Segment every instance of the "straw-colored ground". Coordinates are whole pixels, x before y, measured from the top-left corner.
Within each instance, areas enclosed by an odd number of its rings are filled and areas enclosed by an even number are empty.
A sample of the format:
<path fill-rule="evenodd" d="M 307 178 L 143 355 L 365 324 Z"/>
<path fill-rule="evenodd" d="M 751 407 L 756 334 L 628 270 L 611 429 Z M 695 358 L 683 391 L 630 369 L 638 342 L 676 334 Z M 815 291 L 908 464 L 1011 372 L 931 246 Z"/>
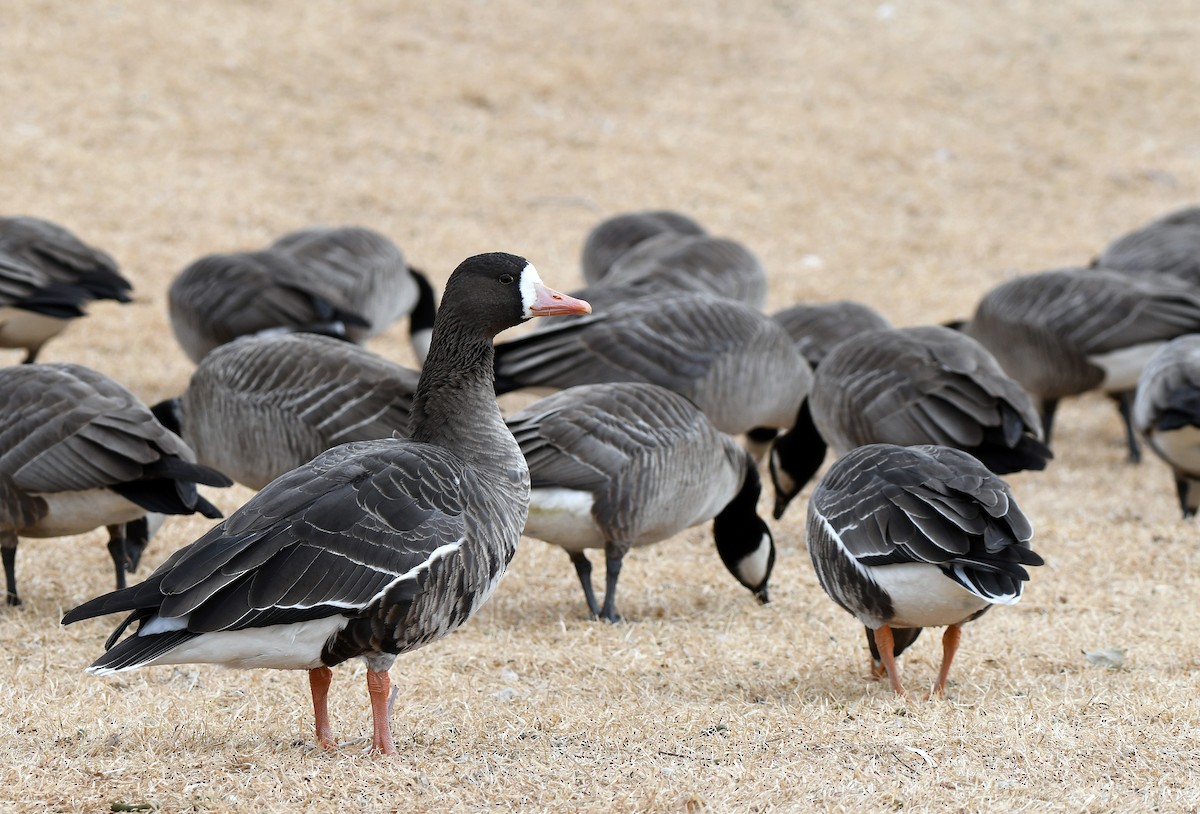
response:
<path fill-rule="evenodd" d="M 1014 273 L 1085 262 L 1115 235 L 1200 196 L 1200 79 L 1195 58 L 1200 21 L 1191 2 L 753 3 L 518 2 L 7 2 L 0 20 L 0 186 L 3 212 L 47 216 L 114 254 L 138 290 L 134 305 L 99 304 L 44 353 L 107 371 L 151 402 L 182 390 L 191 372 L 164 319 L 169 279 L 201 253 L 263 245 L 283 231 L 315 223 L 365 223 L 389 234 L 440 283 L 465 255 L 499 248 L 527 255 L 552 285 L 575 286 L 584 232 L 609 213 L 652 206 L 676 207 L 754 248 L 772 274 L 772 309 L 803 300 L 859 297 L 903 325 L 962 316 L 988 287 Z M 748 810 L 1178 811 L 1200 807 L 1197 528 L 1178 519 L 1168 471 L 1156 460 L 1126 465 L 1116 413 L 1098 397 L 1064 405 L 1051 469 L 1011 479 L 1046 559 L 1019 607 L 1000 609 L 967 628 L 946 701 L 899 700 L 867 677 L 862 629 L 819 591 L 803 546 L 803 498 L 775 528 L 780 549 L 770 605 L 762 608 L 724 572 L 704 528 L 630 557 L 621 582 L 626 625 L 591 623 L 564 553 L 527 540 L 492 603 L 458 635 L 398 661 L 392 678 L 404 688 L 393 714 L 401 756 L 393 762 L 362 754 L 369 725 L 362 665 L 336 670 L 332 716 L 348 746 L 333 756 L 315 749 L 303 674 L 158 667 L 103 680 L 83 674 L 115 619 L 59 627 L 62 611 L 112 586 L 102 535 L 22 543 L 18 562 L 24 607 L 0 610 L 0 810 L 101 811 L 117 800 L 175 811 Z M 172 520 L 150 548 L 141 574 L 206 529 L 205 521 Z M 930 634 L 901 660 L 913 690 L 932 681 L 940 648 Z M 371 347 L 402 362 L 412 360 L 399 325 Z M 1083 652 L 1109 646 L 1126 651 L 1122 670 L 1091 665 Z M 249 493 L 209 493 L 230 511 Z"/>

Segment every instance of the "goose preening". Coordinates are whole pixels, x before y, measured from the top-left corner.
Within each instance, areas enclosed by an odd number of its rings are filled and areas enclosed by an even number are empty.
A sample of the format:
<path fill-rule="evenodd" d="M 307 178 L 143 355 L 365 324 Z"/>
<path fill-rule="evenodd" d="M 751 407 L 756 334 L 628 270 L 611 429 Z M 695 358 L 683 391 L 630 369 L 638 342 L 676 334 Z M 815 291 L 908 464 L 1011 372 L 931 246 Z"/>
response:
<path fill-rule="evenodd" d="M 809 418 L 807 399 L 813 375 L 788 334 L 773 320 L 747 305 L 707 295 L 681 293 L 673 296 L 656 295 L 628 302 L 622 311 L 572 320 L 496 345 L 497 394 L 520 389 L 562 389 L 578 385 L 630 381 L 657 384 L 691 399 L 719 431 L 735 434 L 772 428 L 792 428 L 792 441 L 779 451 L 778 464 L 795 483 L 805 484 L 819 468 L 825 449 Z"/>
<path fill-rule="evenodd" d="M 1130 461 L 1140 461 L 1139 446 L 1130 415 L 1135 387 L 1145 363 L 1162 344 L 1180 335 L 1200 331 L 1200 291 L 1170 275 L 1133 275 L 1098 268 L 1055 270 L 1018 277 L 991 290 L 982 298 L 972 318 L 960 328 L 987 348 L 1005 370 L 1040 403 L 1045 440 L 1049 444 L 1055 411 L 1061 398 L 1099 389 L 1115 398 L 1124 421 Z"/>
<path fill-rule="evenodd" d="M 304 333 L 243 337 L 212 350 L 198 365 L 183 396 L 154 405 L 152 409 L 163 424 L 183 437 L 201 462 L 220 470 L 242 484 L 256 490 L 339 443 L 409 434 L 411 407 L 419 372 L 390 362 L 357 345 L 326 336 Z"/>
<path fill-rule="evenodd" d="M 146 514 L 187 514 L 198 512 L 209 518 L 221 517 L 219 510 L 198 493 L 196 483 L 228 487 L 232 482 L 220 473 L 195 463 L 192 452 L 179 438 L 156 422 L 147 407 L 124 387 L 103 374 L 81 365 L 49 363 L 0 369 L 0 387 L 4 406 L 0 413 L 0 548 L 6 580 L 7 604 L 20 605 L 15 576 L 15 558 L 19 537 L 41 538 L 77 535 L 107 526 L 118 588 L 125 588 L 125 572 L 133 570 L 150 535 Z"/>
<path fill-rule="evenodd" d="M 1052 454 L 1041 441 L 1042 425 L 1031 398 L 977 341 L 942 326 L 919 326 L 866 331 L 837 343 L 815 371 L 810 401 L 812 420 L 823 439 L 839 457 L 856 447 L 879 442 L 900 445 L 933 444 L 956 447 L 970 453 L 996 474 L 1044 469 Z M 772 465 L 776 494 L 776 519 L 799 489 Z"/>
<path fill-rule="evenodd" d="M 658 386 L 641 382 L 577 386 L 548 396 L 509 417 L 508 423 L 529 465 L 532 488 L 525 534 L 562 547 L 571 556 L 592 616 L 612 622 L 619 621 L 615 596 L 623 559 L 630 549 L 662 541 L 685 529 L 712 519 L 715 545 L 728 570 L 764 604 L 768 599 L 768 581 L 776 553 L 771 533 L 755 509 L 762 488 L 754 459 L 734 439 L 717 430 L 688 399 Z M 586 548 L 604 549 L 607 574 L 603 606 L 596 601 Z"/>
<path fill-rule="evenodd" d="M 365 660 L 373 723 L 372 749 L 395 754 L 387 708 L 390 668 L 397 655 L 435 641 L 465 623 L 492 594 L 514 553 L 529 509 L 529 473 L 522 454 L 502 418 L 493 393 L 492 340 L 497 333 L 532 317 L 586 311 L 588 304 L 547 289 L 526 259 L 494 252 L 466 259 L 450 276 L 412 408 L 411 439 L 390 438 L 339 445 L 272 482 L 209 533 L 174 553 L 143 583 L 93 599 L 65 614 L 64 624 L 115 612 L 130 612 L 106 642 L 106 652 L 87 670 L 102 675 L 153 664 L 202 663 L 308 671 L 318 742 L 328 749 L 335 745 L 326 707 L 332 666 L 358 656 Z M 137 630 L 121 638 L 135 621 Z"/>
<path fill-rule="evenodd" d="M 648 210 L 618 214 L 606 219 L 592 228 L 585 240 L 582 251 L 581 264 L 584 281 L 589 286 L 597 283 L 607 274 L 615 261 L 625 253 L 646 239 L 664 233 L 671 233 L 687 235 L 702 235 L 707 233 L 701 225 L 688 216 L 669 210 Z"/>
<path fill-rule="evenodd" d="M 856 448 L 833 464 L 813 493 L 808 506 L 807 545 L 819 582 L 830 597 L 865 626 L 873 660 L 872 675 L 887 675 L 895 693 L 904 694 L 895 658 L 927 627 L 944 626 L 943 659 L 932 693 L 942 695 L 964 623 L 979 617 L 994 605 L 1016 604 L 1029 577 L 1026 567 L 1044 564 L 1042 558 L 1030 549 L 1032 530 L 1004 481 L 962 450 L 930 445 L 908 447 L 876 444 Z"/>
<path fill-rule="evenodd" d="M 1095 266 L 1124 271 L 1162 273 L 1173 275 L 1193 285 L 1200 284 L 1200 206 L 1173 212 L 1117 239 L 1106 248 L 1095 261 Z"/>
<path fill-rule="evenodd" d="M 786 330 L 814 371 L 832 348 L 843 340 L 862 332 L 892 328 L 890 322 L 875 310 L 864 304 L 848 300 L 827 303 L 798 304 L 773 313 L 772 318 Z"/>
<path fill-rule="evenodd" d="M 25 364 L 34 362 L 46 342 L 64 330 L 71 320 L 85 315 L 84 306 L 90 301 L 108 299 L 126 303 L 131 301 L 131 284 L 118 273 L 117 265 L 107 253 L 87 245 L 66 229 L 44 220 L 31 217 L 2 217 L 0 221 L 0 347 L 26 349 Z"/>
<path fill-rule="evenodd" d="M 1193 517 L 1200 506 L 1200 335 L 1187 335 L 1175 339 L 1163 346 L 1148 362 L 1138 383 L 1133 409 L 1134 424 L 1152 450 L 1172 468 L 1183 518 Z"/>

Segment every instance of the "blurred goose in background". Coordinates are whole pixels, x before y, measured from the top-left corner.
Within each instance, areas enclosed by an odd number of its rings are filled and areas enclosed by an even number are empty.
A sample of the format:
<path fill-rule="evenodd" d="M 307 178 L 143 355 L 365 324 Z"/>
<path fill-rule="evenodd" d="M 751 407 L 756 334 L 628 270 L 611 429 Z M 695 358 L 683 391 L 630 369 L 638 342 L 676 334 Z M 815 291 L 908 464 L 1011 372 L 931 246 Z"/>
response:
<path fill-rule="evenodd" d="M 551 395 L 512 415 L 507 421 L 528 463 L 532 485 L 529 514 L 524 534 L 562 547 L 571 556 L 592 616 L 612 622 L 621 620 L 616 607 L 616 588 L 624 557 L 630 549 L 662 541 L 683 530 L 711 519 L 716 547 L 728 570 L 764 604 L 768 599 L 768 582 L 775 556 L 773 537 L 755 508 L 762 488 L 753 457 L 730 437 L 715 429 L 700 410 L 683 396 L 644 382 L 578 386 Z M 591 565 L 584 552 L 589 548 L 604 549 L 607 574 L 603 606 L 597 602 L 592 585 Z"/>
<path fill-rule="evenodd" d="M 153 664 L 210 663 L 244 667 L 308 670 L 318 743 L 335 749 L 327 702 L 332 667 L 357 656 L 365 659 L 373 725 L 372 749 L 389 755 L 396 752 L 388 714 L 389 669 L 397 656 L 441 638 L 466 622 L 493 593 L 514 554 L 529 507 L 529 473 L 519 448 L 504 423 L 493 393 L 492 340 L 497 333 L 532 317 L 585 311 L 588 305 L 546 288 L 526 259 L 496 252 L 468 258 L 451 274 L 412 408 L 412 440 L 390 438 L 339 445 L 272 482 L 212 531 L 174 553 L 144 583 L 88 601 L 64 615 L 63 624 L 111 613 L 128 612 L 88 672 L 103 675 Z"/>
<path fill-rule="evenodd" d="M 656 295 L 628 302 L 622 311 L 573 320 L 496 345 L 497 394 L 523 389 L 563 389 L 579 385 L 633 381 L 660 385 L 693 401 L 719 431 L 734 435 L 769 428 L 793 428 L 793 441 L 778 453 L 778 465 L 796 483 L 803 485 L 814 475 L 824 456 L 825 447 L 812 424 L 807 399 L 812 380 L 811 371 L 786 332 L 770 318 L 743 304 L 704 294 Z"/>
<path fill-rule="evenodd" d="M 707 231 L 693 219 L 680 213 L 668 210 L 650 210 L 618 214 L 606 219 L 594 227 L 586 237 L 582 252 L 581 265 L 585 285 L 592 286 L 599 282 L 609 271 L 615 261 L 625 253 L 646 239 L 664 233 L 687 235 L 704 235 Z"/>
<path fill-rule="evenodd" d="M 1100 389 L 1116 400 L 1125 424 L 1130 461 L 1140 461 L 1139 446 L 1130 415 L 1134 390 L 1145 363 L 1162 344 L 1180 335 L 1200 331 L 1200 290 L 1168 275 L 1132 275 L 1098 268 L 1058 270 L 1020 276 L 991 290 L 983 297 L 970 321 L 959 327 L 989 350 L 1004 369 L 1040 403 L 1046 443 L 1050 442 L 1053 419 L 1060 398 Z"/>
<path fill-rule="evenodd" d="M 107 253 L 85 244 L 69 231 L 53 223 L 33 217 L 0 217 L 0 347 L 26 349 L 25 363 L 35 362 L 44 344 L 65 329 L 71 320 L 85 315 L 84 307 L 89 301 L 109 299 L 125 303 L 131 302 L 131 284 L 118 273 L 117 265 Z"/>
<path fill-rule="evenodd" d="M 829 303 L 809 304 L 800 304 L 775 312 L 771 317 L 782 326 L 792 338 L 801 353 L 814 371 L 833 347 L 843 340 L 860 333 L 891 328 L 891 324 L 886 318 L 870 307 L 854 301 L 843 300 Z"/>
<path fill-rule="evenodd" d="M 220 473 L 195 463 L 191 450 L 175 435 L 163 428 L 139 399 L 118 383 L 92 369 L 72 364 L 41 364 L 0 369 L 0 390 L 5 408 L 0 411 L 0 553 L 3 557 L 8 605 L 20 604 L 15 577 L 15 558 L 19 537 L 55 537 L 81 534 L 103 526 L 107 528 L 118 588 L 125 587 L 125 570 L 133 570 L 150 535 L 147 513 L 186 514 L 198 512 L 209 518 L 221 517 L 219 510 L 199 494 L 196 485 L 229 486 L 232 482 Z"/>
<path fill-rule="evenodd" d="M 243 337 L 213 350 L 198 365 L 183 396 L 156 404 L 152 409 L 162 423 L 183 437 L 201 462 L 224 472 L 245 486 L 257 490 L 284 473 L 307 462 L 329 448 L 347 442 L 409 435 L 411 407 L 419 372 L 394 364 L 352 343 L 317 334 L 297 333 L 280 335 Z"/>
<path fill-rule="evenodd" d="M 1133 410 L 1134 424 L 1152 450 L 1172 467 L 1180 506 L 1184 519 L 1194 517 L 1200 505 L 1200 335 L 1187 335 L 1172 340 L 1155 353 L 1147 364 L 1138 383 Z"/>
<path fill-rule="evenodd" d="M 931 694 L 943 694 L 963 626 L 995 605 L 1016 604 L 1029 577 L 1026 567 L 1044 564 L 1030 546 L 1032 528 L 1014 500 L 1006 483 L 962 450 L 930 445 L 907 447 L 876 443 L 856 448 L 835 463 L 816 487 L 808 504 L 807 545 L 819 582 L 828 595 L 866 627 L 874 676 L 887 675 L 894 693 L 904 695 L 896 660 L 925 627 L 944 626 L 942 663 Z"/>
<path fill-rule="evenodd" d="M 1175 276 L 1193 285 L 1200 285 L 1200 207 L 1193 207 L 1171 213 L 1117 239 L 1104 250 L 1094 263 L 1098 267 L 1124 271 L 1161 273 Z"/>

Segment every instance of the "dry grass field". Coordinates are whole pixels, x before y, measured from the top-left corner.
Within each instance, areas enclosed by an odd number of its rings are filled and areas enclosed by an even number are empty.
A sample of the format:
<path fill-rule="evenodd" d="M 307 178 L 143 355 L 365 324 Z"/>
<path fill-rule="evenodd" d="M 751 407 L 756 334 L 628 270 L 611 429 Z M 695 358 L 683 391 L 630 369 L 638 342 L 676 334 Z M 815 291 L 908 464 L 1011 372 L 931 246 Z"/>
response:
<path fill-rule="evenodd" d="M 440 284 L 466 255 L 501 249 L 529 256 L 550 285 L 573 288 L 586 229 L 618 210 L 675 207 L 754 249 L 771 273 L 771 307 L 852 296 L 906 325 L 964 316 L 986 289 L 1012 274 L 1086 262 L 1112 238 L 1174 207 L 1200 201 L 1200 13 L 1190 0 L 827 3 L 772 0 L 739 3 L 442 2 L 11 0 L 0 13 L 0 209 L 54 219 L 115 256 L 137 289 L 134 305 L 98 304 L 44 352 L 43 361 L 81 361 L 114 376 L 150 402 L 182 391 L 192 370 L 166 324 L 165 291 L 174 274 L 203 253 L 261 246 L 286 230 L 318 223 L 362 223 L 387 233 Z M 1200 557 L 1196 527 L 1179 520 L 1168 470 L 1156 460 L 1127 465 L 1118 418 L 1106 400 L 1087 397 L 1062 406 L 1051 468 L 1010 479 L 1045 558 L 1021 602 L 967 626 L 945 701 L 901 700 L 869 677 L 861 627 L 820 592 L 803 544 L 804 496 L 774 528 L 780 549 L 769 605 L 761 607 L 726 574 L 703 527 L 629 557 L 621 582 L 623 625 L 590 622 L 566 555 L 527 539 L 495 598 L 462 632 L 396 662 L 398 761 L 363 754 L 370 727 L 362 664 L 336 669 L 331 714 L 345 748 L 332 755 L 315 748 L 304 674 L 157 667 L 102 680 L 84 674 L 116 619 L 59 627 L 63 610 L 112 586 L 103 534 L 22 543 L 18 564 L 24 607 L 0 609 L 0 811 L 108 811 L 114 802 L 179 811 L 1153 811 L 1200 809 Z M 171 519 L 147 552 L 140 575 L 204 531 L 210 521 Z M 929 634 L 900 660 L 912 690 L 932 683 L 941 648 Z M 412 363 L 402 324 L 372 342 L 377 352 Z M 1091 664 L 1084 651 L 1123 649 L 1119 670 Z M 250 494 L 237 488 L 207 494 L 229 512 Z"/>

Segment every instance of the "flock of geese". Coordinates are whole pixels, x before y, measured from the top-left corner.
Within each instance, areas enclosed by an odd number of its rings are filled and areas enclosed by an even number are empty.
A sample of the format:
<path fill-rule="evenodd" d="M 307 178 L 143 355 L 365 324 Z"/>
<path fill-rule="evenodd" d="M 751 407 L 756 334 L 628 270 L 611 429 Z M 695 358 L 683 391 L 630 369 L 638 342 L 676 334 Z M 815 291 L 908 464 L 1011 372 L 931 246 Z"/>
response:
<path fill-rule="evenodd" d="M 336 746 L 326 706 L 332 666 L 358 656 L 366 662 L 375 751 L 395 753 L 388 714 L 389 669 L 397 655 L 436 640 L 465 623 L 493 593 L 523 534 L 560 546 L 570 555 L 592 616 L 616 623 L 618 578 L 627 552 L 711 520 L 716 550 L 733 577 L 763 603 L 776 557 L 771 527 L 758 513 L 763 458 L 774 489 L 775 520 L 817 474 L 831 446 L 836 458 L 807 500 L 807 543 L 818 581 L 832 599 L 864 624 L 874 672 L 904 694 L 896 659 L 926 627 L 945 627 L 942 663 L 932 692 L 943 693 L 963 625 L 998 604 L 1014 604 L 1041 557 L 1030 548 L 1032 529 L 1000 475 L 1048 466 L 1051 422 L 1059 399 L 1098 389 L 1112 396 L 1125 423 L 1131 460 L 1140 458 L 1140 438 L 1172 467 L 1184 517 L 1200 509 L 1200 335 L 1200 273 L 1200 208 L 1171 214 L 1113 243 L 1091 266 L 1022 275 L 985 294 L 971 318 L 951 326 L 893 327 L 884 316 L 854 301 L 798 305 L 767 316 L 765 270 L 750 249 L 674 211 L 630 212 L 600 222 L 583 242 L 583 289 L 566 295 L 547 287 L 523 257 L 495 252 L 468 258 L 450 275 L 441 297 L 387 237 L 360 227 L 301 229 L 260 250 L 205 256 L 182 270 L 168 291 L 172 331 L 196 368 L 182 395 L 149 407 L 115 380 L 78 364 L 35 364 L 40 349 L 96 299 L 129 301 L 131 288 L 111 258 L 52 223 L 29 217 L 0 218 L 0 347 L 25 349 L 25 364 L 0 369 L 0 537 L 8 605 L 20 605 L 15 567 L 18 538 L 66 536 L 107 527 L 117 589 L 68 611 L 63 624 L 114 613 L 126 614 L 88 671 L 102 675 L 153 664 L 208 663 L 308 671 L 319 745 Z M 258 493 L 135 586 L 125 582 L 164 514 L 221 515 L 196 486 L 224 487 L 237 480 Z M 361 342 L 405 317 L 421 371 L 404 368 L 362 348 Z M 505 419 L 495 396 L 524 388 L 554 391 Z M 588 549 L 604 550 L 605 594 L 596 597 Z M 495 343 L 498 333 L 539 315 L 552 317 L 516 339 Z"/>

